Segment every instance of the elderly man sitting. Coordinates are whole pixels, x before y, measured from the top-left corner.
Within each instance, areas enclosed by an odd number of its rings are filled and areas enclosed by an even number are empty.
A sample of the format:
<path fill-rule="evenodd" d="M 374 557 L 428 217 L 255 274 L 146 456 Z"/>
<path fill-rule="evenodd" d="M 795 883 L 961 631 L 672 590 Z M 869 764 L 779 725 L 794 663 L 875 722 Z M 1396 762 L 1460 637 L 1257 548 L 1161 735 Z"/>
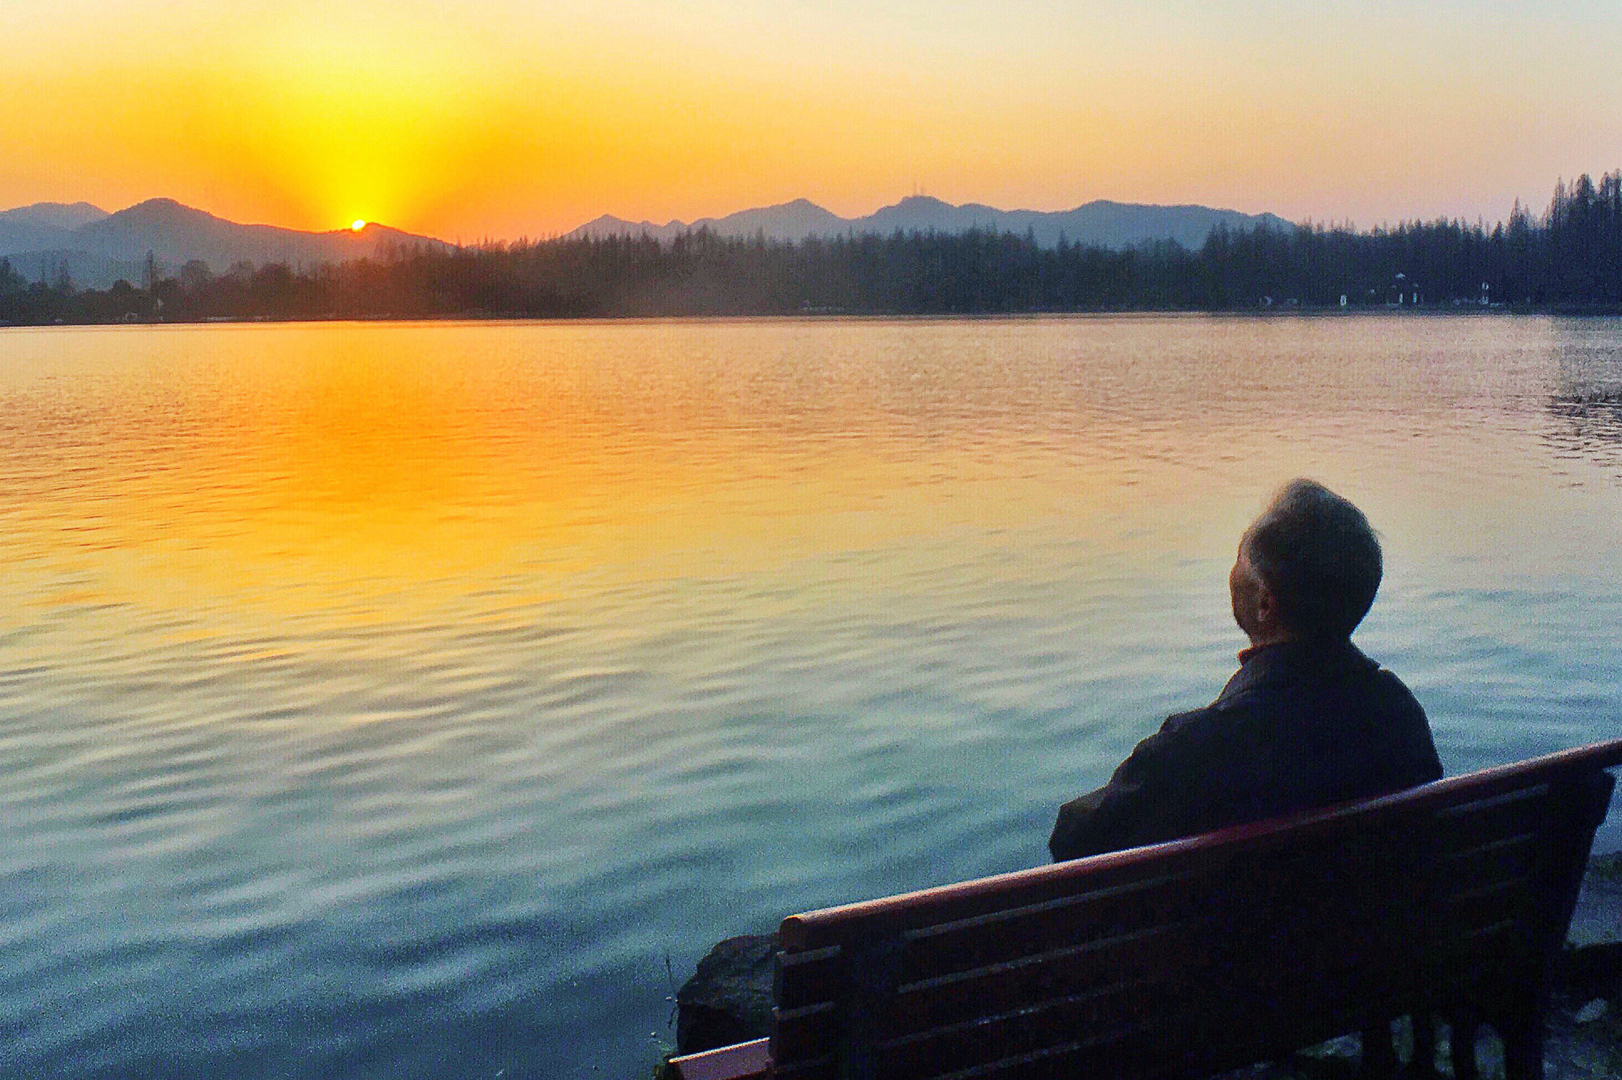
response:
<path fill-rule="evenodd" d="M 1439 779 L 1442 772 L 1424 711 L 1401 681 L 1357 650 L 1349 638 L 1373 602 L 1383 572 L 1379 542 L 1364 516 L 1353 504 L 1313 481 L 1298 478 L 1284 487 L 1242 537 L 1229 581 L 1234 618 L 1252 644 L 1239 654 L 1240 668 L 1211 705 L 1171 717 L 1121 764 L 1107 785 L 1062 806 L 1049 845 L 1057 861 L 1194 834 L 1317 806 L 1380 794 Z"/>

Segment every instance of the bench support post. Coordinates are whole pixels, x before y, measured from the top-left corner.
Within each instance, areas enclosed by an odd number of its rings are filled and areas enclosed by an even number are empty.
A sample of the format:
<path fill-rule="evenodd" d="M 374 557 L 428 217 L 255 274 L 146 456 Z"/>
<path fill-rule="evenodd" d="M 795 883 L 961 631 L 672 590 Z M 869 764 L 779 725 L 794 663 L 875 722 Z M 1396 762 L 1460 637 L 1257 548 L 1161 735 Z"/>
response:
<path fill-rule="evenodd" d="M 842 994 L 843 1031 L 839 1047 L 842 1080 L 881 1080 L 874 1045 L 900 981 L 901 943 L 897 936 L 881 936 L 845 946 L 846 965 Z"/>
<path fill-rule="evenodd" d="M 1436 1025 L 1435 1016 L 1427 1011 L 1413 1014 L 1411 1018 L 1413 1035 L 1413 1053 L 1409 1068 L 1409 1075 L 1419 1080 L 1431 1080 L 1439 1075 L 1436 1068 Z"/>
<path fill-rule="evenodd" d="M 1455 1080 L 1478 1080 L 1476 1045 L 1478 1025 L 1473 1018 L 1461 1013 L 1451 1017 L 1449 1042 Z"/>
<path fill-rule="evenodd" d="M 1541 1014 L 1527 1014 L 1506 1025 L 1502 1033 L 1505 1053 L 1505 1080 L 1543 1080 L 1544 1074 L 1543 1054 L 1545 1038 L 1545 1023 Z"/>
<path fill-rule="evenodd" d="M 1361 1033 L 1361 1054 L 1359 1075 L 1365 1080 L 1387 1080 L 1396 1074 L 1397 1060 L 1393 1044 L 1390 1018 L 1386 1018 L 1364 1027 Z"/>

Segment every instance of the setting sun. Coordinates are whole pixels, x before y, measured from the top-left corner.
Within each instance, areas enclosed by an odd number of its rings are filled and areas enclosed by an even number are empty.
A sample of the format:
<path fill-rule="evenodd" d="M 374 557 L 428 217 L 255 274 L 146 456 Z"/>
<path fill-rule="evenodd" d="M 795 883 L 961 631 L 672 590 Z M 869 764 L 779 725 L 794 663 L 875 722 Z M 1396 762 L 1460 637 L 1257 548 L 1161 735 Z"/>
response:
<path fill-rule="evenodd" d="M 362 231 L 368 223 L 363 219 L 355 219 L 351 225 L 351 229 L 356 232 Z"/>

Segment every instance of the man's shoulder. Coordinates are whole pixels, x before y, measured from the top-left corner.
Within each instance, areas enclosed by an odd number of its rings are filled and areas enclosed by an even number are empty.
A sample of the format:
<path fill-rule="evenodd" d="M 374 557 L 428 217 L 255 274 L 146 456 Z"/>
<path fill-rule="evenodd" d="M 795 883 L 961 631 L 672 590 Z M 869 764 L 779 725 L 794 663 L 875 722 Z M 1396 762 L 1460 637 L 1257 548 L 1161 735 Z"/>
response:
<path fill-rule="evenodd" d="M 1375 679 L 1382 689 L 1394 699 L 1410 704 L 1416 709 L 1421 707 L 1408 686 L 1398 675 L 1386 668 L 1380 667 L 1375 674 Z"/>
<path fill-rule="evenodd" d="M 1236 712 L 1243 713 L 1242 702 L 1223 703 L 1220 699 L 1208 705 L 1168 716 L 1156 734 L 1144 741 L 1161 752 L 1184 751 L 1196 752 L 1209 747 L 1232 736 L 1236 725 Z"/>

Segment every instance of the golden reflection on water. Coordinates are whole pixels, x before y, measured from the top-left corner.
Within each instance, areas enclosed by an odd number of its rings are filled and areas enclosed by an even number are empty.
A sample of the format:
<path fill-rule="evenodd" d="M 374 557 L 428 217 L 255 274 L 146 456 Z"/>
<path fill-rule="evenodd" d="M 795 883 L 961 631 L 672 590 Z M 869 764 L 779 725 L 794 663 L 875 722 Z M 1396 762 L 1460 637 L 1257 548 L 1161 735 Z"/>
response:
<path fill-rule="evenodd" d="M 1226 553 L 1237 526 L 1275 482 L 1308 471 L 1377 504 L 1376 520 L 1402 532 L 1435 491 L 1401 482 L 1417 438 L 1434 454 L 1469 452 L 1504 491 L 1539 487 L 1493 432 L 1492 412 L 1547 391 L 1548 349 L 1485 371 L 1477 361 L 1505 330 L 1491 321 L 1125 319 L 922 322 L 320 325 L 8 332 L 0 356 L 11 561 L 35 579 L 24 605 L 133 604 L 149 611 L 204 611 L 229 623 L 312 614 L 333 627 L 472 613 L 465 598 L 486 591 L 538 601 L 556 597 L 582 574 L 625 580 L 781 571 L 801 560 L 915 544 L 921 574 L 958 533 L 1017 540 L 1036 528 L 1142 564 L 1171 555 Z"/>

